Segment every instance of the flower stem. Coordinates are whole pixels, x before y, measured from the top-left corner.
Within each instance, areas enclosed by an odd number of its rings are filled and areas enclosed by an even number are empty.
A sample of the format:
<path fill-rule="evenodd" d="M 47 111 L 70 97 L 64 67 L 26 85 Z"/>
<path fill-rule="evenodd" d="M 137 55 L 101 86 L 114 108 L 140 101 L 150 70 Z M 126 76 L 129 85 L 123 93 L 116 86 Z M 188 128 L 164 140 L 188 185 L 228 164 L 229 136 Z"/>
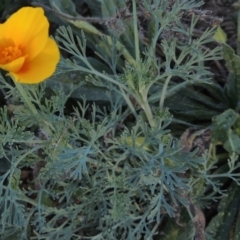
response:
<path fill-rule="evenodd" d="M 22 85 L 20 85 L 22 84 L 15 81 L 14 82 L 16 87 L 24 100 L 26 104 L 29 108 L 37 120 L 42 119 L 40 115 L 39 114 L 39 113 L 36 108 L 27 95 Z M 49 127 L 46 123 L 43 127 L 44 131 L 48 134 L 49 137 L 52 133 L 52 132 L 51 129 L 52 129 L 54 129 L 54 128 L 50 123 Z M 50 129 L 50 126 L 52 128 Z"/>
<path fill-rule="evenodd" d="M 26 93 L 21 84 L 15 81 L 14 82 L 16 87 L 24 100 L 27 105 L 34 115 L 34 116 L 38 116 L 38 112 L 34 105 L 32 103 L 29 99 L 27 95 L 26 94 Z"/>
<path fill-rule="evenodd" d="M 240 0 L 238 0 L 238 15 L 237 30 L 237 55 L 240 56 Z"/>
<path fill-rule="evenodd" d="M 172 76 L 170 76 L 172 75 L 168 76 L 163 86 L 163 87 L 160 100 L 159 107 L 161 109 L 163 109 L 164 101 L 166 97 L 167 89 L 169 83 Z"/>
<path fill-rule="evenodd" d="M 153 128 L 155 127 L 155 123 L 151 109 L 146 95 L 142 95 L 142 99 L 141 104 L 140 104 L 145 113 L 149 123 L 152 129 Z"/>
<path fill-rule="evenodd" d="M 134 33 L 134 39 L 135 51 L 135 55 L 137 64 L 139 64 L 140 59 L 139 46 L 139 42 L 138 27 L 137 23 L 138 19 L 137 17 L 136 2 L 135 0 L 132 0 L 133 12 L 133 17 Z"/>

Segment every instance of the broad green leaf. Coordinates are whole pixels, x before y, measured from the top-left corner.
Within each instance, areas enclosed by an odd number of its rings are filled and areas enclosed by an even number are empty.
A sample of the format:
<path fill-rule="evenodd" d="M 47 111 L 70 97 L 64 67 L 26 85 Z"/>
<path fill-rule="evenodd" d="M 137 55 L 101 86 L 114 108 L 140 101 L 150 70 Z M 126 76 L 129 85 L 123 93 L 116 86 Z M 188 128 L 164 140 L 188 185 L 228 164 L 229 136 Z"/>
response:
<path fill-rule="evenodd" d="M 215 143 L 219 142 L 219 141 L 223 143 L 224 144 L 227 140 L 228 142 L 228 133 L 229 131 L 232 127 L 239 116 L 236 112 L 231 109 L 229 109 L 227 110 L 221 114 L 213 118 L 212 137 L 212 141 Z"/>
<path fill-rule="evenodd" d="M 89 83 L 79 87 L 72 93 L 71 97 L 77 99 L 82 99 L 83 97 L 88 101 L 109 101 L 106 95 L 106 89 L 95 86 Z M 72 84 L 76 86 L 80 83 L 79 82 L 84 80 L 84 77 L 76 75 L 78 74 L 76 73 L 71 73 L 68 72 L 56 75 L 47 81 L 46 85 L 52 89 L 62 87 L 64 91 L 67 94 L 70 90 Z"/>
<path fill-rule="evenodd" d="M 234 238 L 233 240 L 240 240 L 240 230 L 239 232 L 240 226 L 240 213 L 239 208 L 236 214 L 237 214 L 235 229 Z"/>
<path fill-rule="evenodd" d="M 214 39 L 219 42 L 222 43 L 226 43 L 227 39 L 227 35 L 226 34 L 220 26 L 218 26 L 216 31 L 213 37 L 213 39 Z"/>
<path fill-rule="evenodd" d="M 211 221 L 206 229 L 206 232 L 208 236 L 215 240 L 220 240 L 233 239 L 229 237 L 232 235 L 231 232 L 234 231 L 234 226 L 235 218 L 237 215 L 239 211 L 240 201 L 240 187 L 235 183 L 231 183 L 233 184 L 229 187 L 228 192 L 223 198 L 220 203 L 218 209 L 218 213 Z M 235 228 L 235 236 L 239 234 L 239 229 Z"/>
<path fill-rule="evenodd" d="M 8 159 L 4 158 L 6 157 L 1 157 L 0 160 L 0 174 L 7 172 L 11 166 L 11 164 Z"/>
<path fill-rule="evenodd" d="M 151 151 L 150 144 L 144 144 L 146 140 L 146 138 L 144 137 L 137 137 L 135 141 L 132 140 L 134 139 L 130 136 L 126 138 L 121 138 L 120 141 L 121 143 L 125 143 L 125 142 L 131 147 L 135 147 L 140 148 L 140 146 L 143 150 L 147 151 Z"/>
<path fill-rule="evenodd" d="M 240 137 L 235 133 L 231 130 L 229 130 L 228 133 L 228 140 L 225 142 L 223 146 L 227 151 L 231 153 L 232 152 L 236 152 L 234 153 L 240 154 Z"/>
<path fill-rule="evenodd" d="M 50 4 L 51 4 L 53 8 L 59 12 L 63 12 L 68 14 L 73 17 L 73 16 L 77 16 L 79 14 L 76 11 L 76 9 L 74 3 L 70 0 L 50 0 Z"/>
<path fill-rule="evenodd" d="M 163 237 L 161 234 L 159 237 L 156 237 L 156 240 L 192 240 L 194 237 L 195 231 L 194 227 L 193 222 L 190 218 L 186 210 L 182 210 L 180 214 L 180 218 L 179 219 L 173 218 L 168 220 L 164 229 L 164 233 Z"/>
<path fill-rule="evenodd" d="M 133 57 L 135 53 L 134 50 L 134 39 L 132 19 L 130 17 L 130 20 L 126 21 L 123 20 L 117 16 L 118 11 L 121 10 L 127 9 L 127 5 L 125 0 L 111 0 L 113 1 L 105 0 L 99 0 L 101 3 L 101 7 L 102 17 L 108 19 L 115 18 L 118 20 L 113 22 L 112 26 L 109 26 L 109 31 L 115 32 L 118 35 L 120 35 L 120 41 L 127 49 L 129 53 L 130 53 Z"/>
<path fill-rule="evenodd" d="M 239 78 L 240 80 L 240 74 L 233 74 L 229 73 L 228 80 L 224 88 L 224 91 L 228 101 L 228 107 L 233 109 L 237 111 L 239 111 L 240 105 L 240 83 Z"/>
<path fill-rule="evenodd" d="M 79 16 L 79 14 L 75 11 L 75 7 L 71 0 L 51 0 L 50 2 L 53 8 L 58 12 L 62 14 L 61 18 L 62 18 L 70 23 L 71 23 L 78 28 L 96 35 L 101 36 L 102 34 L 100 31 L 91 24 L 85 21 L 81 20 L 72 20 L 71 18 L 74 16 Z"/>
<path fill-rule="evenodd" d="M 80 17 L 80 15 L 75 12 L 75 8 L 71 5 L 74 4 L 69 0 L 51 0 L 51 4 L 54 9 L 60 13 L 61 13 L 61 18 L 70 23 L 77 28 L 84 31 L 102 38 L 104 35 L 108 41 L 108 44 L 111 45 L 113 44 L 112 38 L 109 36 L 104 34 L 95 27 L 90 23 L 86 21 L 79 19 L 73 20 L 71 14 L 72 10 L 76 16 Z M 136 62 L 125 46 L 119 41 L 116 43 L 116 47 L 119 51 L 123 48 L 123 55 L 127 61 L 131 64 L 135 66 Z M 98 39 L 98 43 L 99 45 L 102 41 L 102 44 L 104 44 L 101 39 Z M 65 5 L 69 6 L 67 7 L 67 9 Z M 131 38 L 131 43 L 133 42 Z M 70 12 L 67 10 L 71 10 Z"/>
<path fill-rule="evenodd" d="M 41 204 L 48 207 L 53 207 L 54 205 L 54 203 L 52 199 L 46 192 L 42 192 L 41 197 Z"/>
<path fill-rule="evenodd" d="M 223 44 L 223 58 L 225 59 L 227 68 L 228 68 L 229 72 L 235 75 L 240 75 L 240 56 L 236 55 L 234 50 L 228 45 L 227 44 Z"/>

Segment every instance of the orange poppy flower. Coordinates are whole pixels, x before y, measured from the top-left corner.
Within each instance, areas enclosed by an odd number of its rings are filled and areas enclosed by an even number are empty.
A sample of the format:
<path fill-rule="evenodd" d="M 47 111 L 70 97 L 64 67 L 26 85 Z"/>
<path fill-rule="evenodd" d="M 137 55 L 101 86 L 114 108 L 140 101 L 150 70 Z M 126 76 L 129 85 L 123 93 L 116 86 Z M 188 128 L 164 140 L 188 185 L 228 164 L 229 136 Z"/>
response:
<path fill-rule="evenodd" d="M 0 25 L 0 68 L 9 72 L 9 74 L 16 82 L 31 84 L 35 84 L 45 80 L 53 74 L 59 61 L 60 57 L 59 49 L 55 41 L 48 36 L 49 23 L 47 19 L 44 15 L 44 12 L 42 8 L 24 7 L 19 10 L 15 13 L 4 23 Z"/>

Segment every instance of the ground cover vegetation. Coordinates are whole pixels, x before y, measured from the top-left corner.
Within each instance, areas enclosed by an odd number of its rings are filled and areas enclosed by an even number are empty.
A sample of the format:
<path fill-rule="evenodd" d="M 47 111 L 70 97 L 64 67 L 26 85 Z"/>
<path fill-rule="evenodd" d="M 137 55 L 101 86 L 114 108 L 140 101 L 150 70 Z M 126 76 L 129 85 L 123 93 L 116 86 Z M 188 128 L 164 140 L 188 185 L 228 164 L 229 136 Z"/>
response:
<path fill-rule="evenodd" d="M 77 0 L 23 0 L 19 1 L 5 0 L 0 3 L 1 22 L 0 29 L 0 89 L 0 239 L 119 240 L 134 240 L 138 239 L 155 240 L 185 240 L 240 239 L 240 175 L 239 171 L 240 137 L 240 66 L 240 37 L 237 1 L 211 1 L 205 3 L 199 0 Z M 233 28 L 226 27 L 222 14 L 203 9 L 231 9 L 231 18 L 226 18 Z M 28 18 L 28 26 L 24 21 Z"/>

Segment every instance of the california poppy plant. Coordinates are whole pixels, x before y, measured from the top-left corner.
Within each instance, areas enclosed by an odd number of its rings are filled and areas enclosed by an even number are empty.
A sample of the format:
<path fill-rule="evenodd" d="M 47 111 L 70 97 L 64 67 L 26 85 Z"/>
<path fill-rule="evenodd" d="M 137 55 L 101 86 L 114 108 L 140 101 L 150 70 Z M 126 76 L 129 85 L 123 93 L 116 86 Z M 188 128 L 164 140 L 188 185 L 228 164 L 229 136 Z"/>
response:
<path fill-rule="evenodd" d="M 0 68 L 9 72 L 9 75 L 16 81 L 21 83 L 34 84 L 43 81 L 54 73 L 57 64 L 60 58 L 60 55 L 58 47 L 55 41 L 48 36 L 49 23 L 47 19 L 44 15 L 44 12 L 42 8 L 24 7 L 19 10 L 15 13 L 4 23 L 0 25 Z"/>

